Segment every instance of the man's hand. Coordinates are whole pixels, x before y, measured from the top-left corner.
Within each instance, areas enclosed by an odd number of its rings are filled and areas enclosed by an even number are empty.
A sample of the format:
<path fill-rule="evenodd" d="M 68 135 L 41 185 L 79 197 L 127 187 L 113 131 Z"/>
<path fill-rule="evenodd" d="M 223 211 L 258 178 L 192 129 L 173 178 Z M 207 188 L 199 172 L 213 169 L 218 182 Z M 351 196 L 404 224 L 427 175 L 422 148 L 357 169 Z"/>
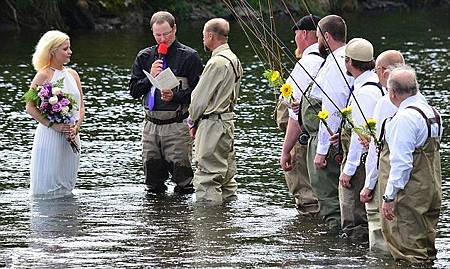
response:
<path fill-rule="evenodd" d="M 161 90 L 161 99 L 166 102 L 171 102 L 173 99 L 173 91 L 170 89 L 163 89 L 165 90 Z"/>
<path fill-rule="evenodd" d="M 342 186 L 346 188 L 350 188 L 351 186 L 350 182 L 351 178 L 352 177 L 348 175 L 343 172 L 342 172 L 339 178 L 339 180 Z"/>
<path fill-rule="evenodd" d="M 360 143 L 365 149 L 366 150 L 370 149 L 369 148 L 370 141 L 369 141 L 365 139 L 360 138 L 358 139 Z"/>
<path fill-rule="evenodd" d="M 394 203 L 396 202 L 387 202 L 383 201 L 382 206 L 382 214 L 384 218 L 390 221 L 392 221 L 394 218 L 395 217 L 394 212 Z"/>
<path fill-rule="evenodd" d="M 189 133 L 191 137 L 191 138 L 195 139 L 195 138 L 197 127 L 193 127 L 189 129 Z"/>
<path fill-rule="evenodd" d="M 297 101 L 295 101 L 291 103 L 291 109 L 292 109 L 294 113 L 298 115 L 300 107 L 299 106 L 299 102 Z"/>
<path fill-rule="evenodd" d="M 371 201 L 373 198 L 373 194 L 372 196 L 373 191 L 368 189 L 369 188 L 365 187 L 361 190 L 360 195 L 360 201 L 363 203 L 367 203 Z"/>
<path fill-rule="evenodd" d="M 330 143 L 335 147 L 338 148 L 339 144 L 339 133 L 336 133 L 332 135 L 329 139 Z"/>
<path fill-rule="evenodd" d="M 150 74 L 154 77 L 156 77 L 163 69 L 162 70 L 163 65 L 163 61 L 161 60 L 155 60 L 155 61 L 152 65 L 150 70 Z"/>
<path fill-rule="evenodd" d="M 316 169 L 322 169 L 326 167 L 327 163 L 326 159 L 326 155 L 318 154 L 316 154 L 315 157 L 314 162 Z"/>
<path fill-rule="evenodd" d="M 286 172 L 292 170 L 293 168 L 292 162 L 292 158 L 290 153 L 284 153 L 282 152 L 280 160 L 280 165 L 283 170 L 284 171 Z"/>

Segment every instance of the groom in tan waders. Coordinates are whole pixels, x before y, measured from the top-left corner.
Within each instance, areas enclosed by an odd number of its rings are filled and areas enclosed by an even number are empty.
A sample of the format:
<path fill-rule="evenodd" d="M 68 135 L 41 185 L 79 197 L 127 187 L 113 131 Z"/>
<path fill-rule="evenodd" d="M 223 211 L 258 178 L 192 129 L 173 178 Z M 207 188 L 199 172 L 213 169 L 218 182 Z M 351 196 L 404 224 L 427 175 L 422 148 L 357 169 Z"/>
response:
<path fill-rule="evenodd" d="M 229 24 L 225 19 L 213 18 L 206 23 L 203 30 L 203 40 L 205 51 L 212 51 L 212 56 L 207 63 L 199 81 L 192 94 L 189 112 L 191 120 L 190 131 L 191 135 L 195 137 L 195 157 L 197 169 L 193 178 L 197 201 L 217 203 L 236 198 L 237 183 L 234 178 L 236 170 L 234 143 L 234 108 L 239 94 L 240 82 L 243 72 L 240 61 L 230 49 L 227 43 L 229 31 Z"/>

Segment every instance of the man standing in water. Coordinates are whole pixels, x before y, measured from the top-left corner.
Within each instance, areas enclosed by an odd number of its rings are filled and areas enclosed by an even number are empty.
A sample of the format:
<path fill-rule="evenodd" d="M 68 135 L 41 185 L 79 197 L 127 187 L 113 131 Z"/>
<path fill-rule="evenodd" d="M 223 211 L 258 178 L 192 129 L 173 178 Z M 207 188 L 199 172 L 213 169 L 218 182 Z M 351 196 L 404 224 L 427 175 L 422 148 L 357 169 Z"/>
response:
<path fill-rule="evenodd" d="M 298 105 L 295 112 L 293 108 L 289 108 L 289 114 L 285 138 L 280 159 L 280 164 L 285 174 L 286 181 L 289 191 L 294 197 L 295 201 L 295 205 L 299 213 L 303 215 L 316 215 L 319 211 L 319 205 L 310 183 L 310 178 L 306 160 L 307 144 L 309 135 L 303 130 L 303 126 L 299 125 Z M 319 53 L 316 32 L 316 26 L 321 18 L 308 15 L 302 18 L 294 25 L 293 29 L 295 33 L 295 40 L 297 47 L 296 53 L 301 54 L 301 58 L 294 68 L 286 82 L 291 84 L 294 89 L 293 96 L 295 100 L 300 100 L 303 93 L 305 93 L 312 80 L 310 76 L 315 77 L 322 64 L 325 61 Z M 305 139 L 299 140 L 300 135 Z M 303 70 L 302 66 L 307 70 Z"/>
<path fill-rule="evenodd" d="M 240 61 L 230 48 L 227 42 L 230 29 L 228 21 L 221 18 L 213 18 L 206 23 L 203 30 L 203 42 L 205 51 L 212 51 L 212 56 L 206 65 L 199 82 L 193 91 L 189 111 L 192 120 L 191 135 L 195 137 L 195 158 L 197 165 L 194 180 L 197 201 L 217 203 L 236 198 L 237 183 L 234 177 L 236 169 L 234 142 L 234 107 L 239 95 L 240 83 L 243 71 Z"/>
<path fill-rule="evenodd" d="M 145 112 L 145 123 L 142 137 L 143 149 L 143 161 L 146 187 L 148 192 L 161 193 L 167 190 L 165 183 L 171 173 L 171 178 L 176 184 L 174 191 L 180 193 L 194 193 L 192 181 L 193 173 L 191 165 L 192 147 L 192 140 L 189 135 L 189 131 L 184 120 L 188 117 L 188 108 L 191 98 L 191 92 L 198 82 L 203 67 L 200 58 L 195 50 L 177 41 L 176 36 L 177 29 L 174 18 L 169 12 L 161 11 L 153 14 L 150 24 L 157 45 L 144 49 L 139 52 L 133 65 L 129 88 L 130 94 L 135 98 L 142 98 Z M 178 87 L 171 89 L 158 89 L 154 87 L 142 70 L 149 72 L 155 78 L 165 67 L 170 68 L 180 82 Z M 167 51 L 162 50 L 161 47 L 168 47 Z"/>
<path fill-rule="evenodd" d="M 379 184 L 384 193 L 382 205 L 382 231 L 391 254 L 395 260 L 404 260 L 415 263 L 429 262 L 435 259 L 437 252 L 435 246 L 436 229 L 440 212 L 442 195 L 441 184 L 440 142 L 442 134 L 441 117 L 437 111 L 428 104 L 420 94 L 415 71 L 407 66 L 401 66 L 391 71 L 387 84 L 389 91 L 389 97 L 393 104 L 399 108 L 397 112 L 390 122 L 386 123 L 386 130 L 380 157 Z"/>

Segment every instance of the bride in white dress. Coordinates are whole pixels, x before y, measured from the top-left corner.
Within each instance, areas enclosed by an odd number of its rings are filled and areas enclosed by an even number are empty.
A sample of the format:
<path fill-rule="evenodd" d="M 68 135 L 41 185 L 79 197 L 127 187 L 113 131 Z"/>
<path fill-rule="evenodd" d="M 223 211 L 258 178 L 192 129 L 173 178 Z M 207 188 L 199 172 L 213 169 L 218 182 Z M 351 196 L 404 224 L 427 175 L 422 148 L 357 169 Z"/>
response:
<path fill-rule="evenodd" d="M 32 87 L 49 82 L 53 83 L 64 77 L 64 82 L 63 91 L 72 94 L 78 105 L 78 110 L 74 116 L 76 121 L 74 125 L 54 123 L 52 123 L 44 116 L 40 112 L 33 102 L 27 102 L 26 107 L 26 111 L 39 123 L 36 129 L 31 157 L 30 178 L 30 192 L 33 197 L 48 199 L 63 197 L 71 194 L 75 186 L 79 165 L 80 157 L 79 153 L 74 153 L 67 139 L 68 136 L 80 146 L 79 131 L 85 115 L 82 89 L 79 76 L 74 70 L 63 66 L 70 61 L 71 51 L 69 37 L 64 33 L 53 30 L 46 33 L 42 36 L 38 43 L 32 60 L 34 68 L 37 72 L 32 82 Z"/>

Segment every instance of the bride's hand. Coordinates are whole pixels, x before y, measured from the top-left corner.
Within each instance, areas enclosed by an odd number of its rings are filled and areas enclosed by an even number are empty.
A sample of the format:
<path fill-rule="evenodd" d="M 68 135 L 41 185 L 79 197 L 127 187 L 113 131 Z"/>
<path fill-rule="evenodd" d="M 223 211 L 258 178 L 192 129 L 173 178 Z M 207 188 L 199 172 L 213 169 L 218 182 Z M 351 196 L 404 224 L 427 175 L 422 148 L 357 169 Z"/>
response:
<path fill-rule="evenodd" d="M 77 135 L 79 132 L 80 128 L 79 126 L 75 124 L 76 125 L 72 125 L 70 128 L 69 138 L 72 140 L 75 140 Z"/>
<path fill-rule="evenodd" d="M 51 128 L 52 128 L 58 132 L 63 133 L 66 135 L 69 135 L 70 133 L 70 125 L 61 123 L 56 123 L 51 126 Z"/>

